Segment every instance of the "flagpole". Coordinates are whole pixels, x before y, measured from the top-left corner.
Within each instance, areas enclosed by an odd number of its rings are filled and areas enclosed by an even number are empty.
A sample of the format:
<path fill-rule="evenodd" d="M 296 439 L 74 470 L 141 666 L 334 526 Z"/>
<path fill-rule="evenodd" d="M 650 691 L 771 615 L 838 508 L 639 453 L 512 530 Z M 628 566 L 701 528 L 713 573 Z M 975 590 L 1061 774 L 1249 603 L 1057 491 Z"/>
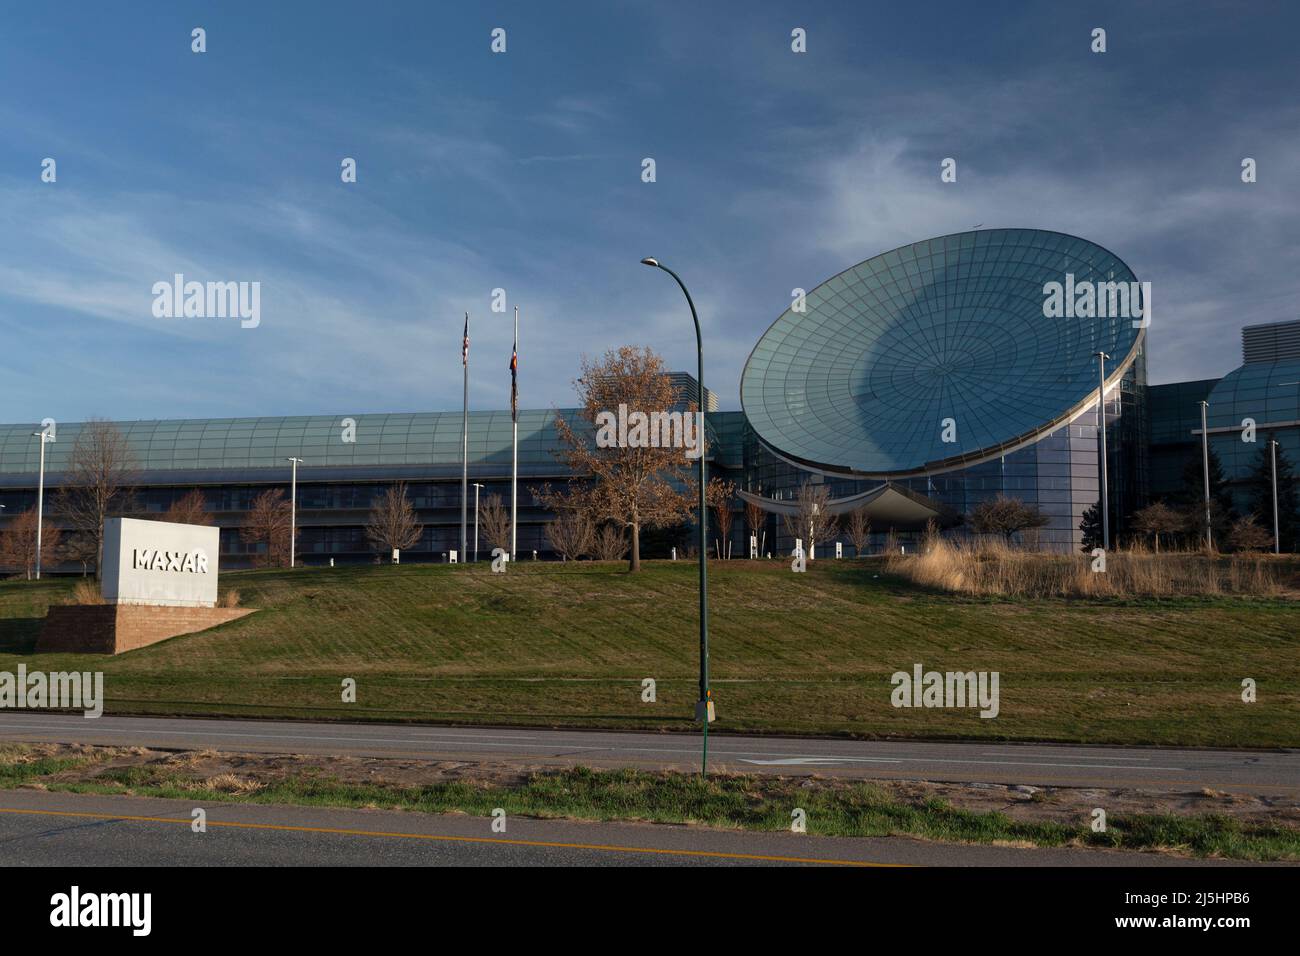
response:
<path fill-rule="evenodd" d="M 467 544 L 468 451 L 468 313 L 465 312 L 465 330 L 463 344 L 463 421 L 462 448 L 462 498 L 459 560 L 464 560 Z"/>
<path fill-rule="evenodd" d="M 518 447 L 517 398 L 514 391 L 517 374 L 517 356 L 519 307 L 514 306 L 514 351 L 512 355 L 515 365 L 512 376 L 512 471 L 511 494 L 511 539 L 510 558 L 512 562 L 516 559 L 517 539 L 517 493 Z"/>

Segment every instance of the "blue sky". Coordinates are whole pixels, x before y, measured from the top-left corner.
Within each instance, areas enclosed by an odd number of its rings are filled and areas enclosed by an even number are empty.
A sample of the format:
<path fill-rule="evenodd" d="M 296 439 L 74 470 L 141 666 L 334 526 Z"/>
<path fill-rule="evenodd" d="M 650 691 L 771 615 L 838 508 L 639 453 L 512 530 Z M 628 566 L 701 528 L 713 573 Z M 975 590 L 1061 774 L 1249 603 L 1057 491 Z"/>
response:
<path fill-rule="evenodd" d="M 569 404 L 579 357 L 623 344 L 651 345 L 675 368 L 694 369 L 694 329 L 675 285 L 637 262 L 650 254 L 677 268 L 695 295 L 705 327 L 706 377 L 726 408 L 738 407 L 738 378 L 752 344 L 803 288 L 890 247 L 979 225 L 1057 228 L 1108 246 L 1152 284 L 1151 381 L 1221 376 L 1237 365 L 1242 324 L 1295 318 L 1300 310 L 1300 65 L 1293 48 L 1300 17 L 1292 3 L 629 3 L 255 3 L 30 4 L 6 10 L 0 58 L 0 420 L 332 414 L 459 409 L 461 313 L 472 312 L 471 405 L 507 407 L 510 315 L 488 311 L 494 287 L 522 309 L 521 402 L 530 408 Z M 154 318 L 151 287 L 179 271 L 188 279 L 261 282 L 261 326 L 242 330 L 237 320 Z M 958 183 L 939 183 L 939 162 L 957 158 Z M 1108 53 L 1089 53 L 1090 30 L 1107 29 Z M 342 157 L 358 160 L 358 183 L 340 182 Z M 1240 161 L 1258 160 L 1259 182 L 1241 184 Z M 790 52 L 792 28 L 807 29 L 808 53 Z M 57 159 L 58 182 L 40 182 L 42 158 Z M 490 53 L 492 28 L 507 30 L 507 53 Z M 207 30 L 207 53 L 191 53 L 191 29 Z M 642 158 L 656 159 L 657 183 L 641 182 Z"/>

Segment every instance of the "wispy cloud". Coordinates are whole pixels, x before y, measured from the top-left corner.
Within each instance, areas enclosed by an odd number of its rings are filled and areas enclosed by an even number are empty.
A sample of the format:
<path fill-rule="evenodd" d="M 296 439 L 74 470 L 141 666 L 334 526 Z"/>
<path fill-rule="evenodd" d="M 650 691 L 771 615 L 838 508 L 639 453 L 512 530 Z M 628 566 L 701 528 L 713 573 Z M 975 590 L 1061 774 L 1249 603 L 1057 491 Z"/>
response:
<path fill-rule="evenodd" d="M 809 288 L 858 261 L 908 242 L 975 226 L 1033 226 L 1077 233 L 1112 249 L 1156 286 L 1150 357 L 1153 380 L 1220 376 L 1234 366 L 1240 325 L 1296 315 L 1300 247 L 1293 227 L 1300 170 L 1300 122 L 1289 16 L 1270 26 L 1245 17 L 1225 26 L 1196 10 L 1181 13 L 1175 31 L 1145 8 L 1115 15 L 1108 58 L 1087 57 L 1076 16 L 1043 8 L 1001 25 L 956 2 L 937 11 L 949 29 L 941 36 L 907 10 L 813 7 L 796 13 L 810 33 L 806 57 L 788 51 L 793 9 L 759 1 L 741 22 L 728 10 L 700 8 L 689 18 L 653 16 L 635 5 L 512 14 L 511 53 L 493 58 L 479 19 L 464 9 L 414 7 L 347 24 L 324 18 L 301 24 L 267 8 L 256 32 L 213 28 L 213 53 L 177 63 L 173 84 L 128 65 L 108 77 L 74 63 L 48 76 L 43 107 L 0 106 L 14 161 L 0 167 L 0 381 L 12 417 L 269 414 L 457 407 L 461 313 L 472 312 L 472 401 L 480 408 L 506 405 L 512 305 L 522 306 L 522 388 L 526 405 L 567 404 L 578 357 L 629 343 L 654 346 L 674 368 L 694 368 L 694 330 L 678 288 L 637 261 L 652 253 L 675 265 L 689 284 L 704 324 L 708 383 L 734 408 L 745 357 L 797 287 Z M 198 280 L 261 281 L 263 325 L 153 319 L 150 288 L 178 271 Z M 90 51 L 170 49 L 172 25 L 125 14 L 84 26 Z M 34 8 L 0 39 L 0 81 L 15 89 L 28 79 L 48 25 Z M 1245 154 L 1260 160 L 1260 182 L 1240 184 L 1237 165 Z M 39 158 L 58 154 L 59 183 L 39 184 Z M 938 162 L 957 158 L 958 183 L 940 184 Z M 342 157 L 358 159 L 358 183 L 339 182 Z M 639 181 L 643 156 L 659 159 L 658 182 Z M 492 288 L 507 290 L 507 312 L 488 311 Z"/>

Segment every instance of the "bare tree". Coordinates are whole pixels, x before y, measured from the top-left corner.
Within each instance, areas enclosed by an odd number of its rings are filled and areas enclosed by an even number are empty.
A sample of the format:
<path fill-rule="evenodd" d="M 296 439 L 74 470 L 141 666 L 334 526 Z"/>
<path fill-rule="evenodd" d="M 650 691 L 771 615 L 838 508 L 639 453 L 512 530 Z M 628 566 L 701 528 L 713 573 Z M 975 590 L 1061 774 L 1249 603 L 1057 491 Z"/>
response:
<path fill-rule="evenodd" d="M 796 510 L 794 514 L 783 515 L 783 524 L 788 535 L 793 538 L 803 540 L 807 553 L 811 554 L 816 542 L 831 540 L 838 531 L 838 517 L 828 513 L 827 506 L 830 500 L 829 486 L 822 484 L 815 484 L 806 480 L 801 486 L 795 500 Z"/>
<path fill-rule="evenodd" d="M 1042 527 L 1039 526 L 1023 528 L 1019 533 L 1021 544 L 1027 549 L 1031 551 L 1035 551 L 1039 549 L 1043 535 Z"/>
<path fill-rule="evenodd" d="M 1185 522 L 1180 514 L 1162 502 L 1156 502 L 1136 512 L 1133 516 L 1133 527 L 1141 533 L 1153 535 L 1155 553 L 1159 553 L 1160 534 L 1174 534 L 1182 529 Z"/>
<path fill-rule="evenodd" d="M 499 494 L 492 494 L 483 501 L 479 518 L 482 535 L 488 545 L 489 550 L 499 547 L 508 553 L 510 547 L 511 527 L 510 516 Z"/>
<path fill-rule="evenodd" d="M 583 357 L 580 377 L 574 383 L 580 398 L 579 418 L 598 433 L 600 418 L 627 410 L 629 422 L 634 414 L 645 415 L 651 422 L 641 432 L 646 441 L 593 442 L 583 425 L 556 418 L 556 431 L 564 448 L 558 455 L 574 475 L 591 476 L 592 483 L 574 487 L 565 495 L 551 496 L 543 502 L 556 511 L 571 507 L 584 511 L 595 524 L 614 520 L 630 531 L 630 571 L 640 569 L 640 536 L 642 528 L 673 526 L 690 515 L 692 502 L 690 468 L 682 446 L 687 424 L 694 425 L 696 407 L 692 402 L 685 413 L 677 411 L 676 441 L 671 433 L 672 413 L 680 398 L 658 355 L 651 350 L 625 346 L 609 352 L 597 363 Z M 703 452 L 703 435 L 696 435 L 698 451 Z"/>
<path fill-rule="evenodd" d="M 610 522 L 603 525 L 595 536 L 594 551 L 597 560 L 604 561 L 616 561 L 621 560 L 627 555 L 628 547 L 621 524 Z"/>
<path fill-rule="evenodd" d="M 734 522 L 734 514 L 731 509 L 735 491 L 735 482 L 717 478 L 709 479 L 706 497 L 709 505 L 715 512 L 714 528 L 716 532 L 715 543 L 717 554 L 720 559 L 729 559 L 731 554 L 731 533 Z"/>
<path fill-rule="evenodd" d="M 55 501 L 56 511 L 61 514 L 74 531 L 87 535 L 94 540 L 96 576 L 102 566 L 103 554 L 104 523 L 109 518 L 127 513 L 133 508 L 136 461 L 125 436 L 117 426 L 104 420 L 92 419 L 81 428 L 69 457 L 67 478 Z"/>
<path fill-rule="evenodd" d="M 386 490 L 374 504 L 366 531 L 368 542 L 383 554 L 388 554 L 395 550 L 405 550 L 413 547 L 421 540 L 423 528 L 416 519 L 416 515 L 408 497 L 406 482 L 399 482 Z"/>
<path fill-rule="evenodd" d="M 575 560 L 591 553 L 595 542 L 595 534 L 593 526 L 585 514 L 575 509 L 566 509 L 557 515 L 555 519 L 547 525 L 546 536 L 552 547 L 565 560 Z"/>
<path fill-rule="evenodd" d="M 61 534 L 61 545 L 59 557 L 63 560 L 81 565 L 83 577 L 87 576 L 90 567 L 97 558 L 96 543 L 92 535 L 73 530 Z"/>
<path fill-rule="evenodd" d="M 1002 534 L 1008 543 L 1016 532 L 1045 526 L 1049 520 L 1036 506 L 1027 504 L 1018 498 L 999 496 L 982 502 L 972 509 L 970 516 L 970 527 L 977 534 Z"/>
<path fill-rule="evenodd" d="M 1273 537 L 1271 531 L 1259 526 L 1253 516 L 1248 515 L 1235 520 L 1228 535 L 1228 543 L 1234 550 L 1246 552 L 1256 552 L 1271 548 L 1273 544 Z"/>
<path fill-rule="evenodd" d="M 764 554 L 765 540 L 765 520 L 766 512 L 758 503 L 746 500 L 745 509 L 745 520 L 750 535 L 756 537 L 762 536 L 763 540 L 757 542 L 759 555 Z"/>
<path fill-rule="evenodd" d="M 35 508 L 31 508 L 15 517 L 0 534 L 0 565 L 23 571 L 27 579 L 31 580 L 35 574 L 37 535 L 37 517 Z M 45 566 L 52 564 L 58 554 L 60 531 L 47 519 L 41 523 L 41 563 Z"/>
<path fill-rule="evenodd" d="M 1193 502 L 1185 507 L 1181 514 L 1183 521 L 1183 531 L 1191 548 L 1202 549 L 1206 547 L 1206 510 L 1203 502 Z M 1212 497 L 1210 503 L 1210 515 L 1209 520 L 1214 551 L 1219 551 L 1218 542 L 1224 541 L 1231 530 L 1232 524 L 1236 516 L 1234 512 L 1225 508 L 1219 499 Z"/>
<path fill-rule="evenodd" d="M 213 524 L 213 520 L 207 506 L 204 494 L 199 489 L 193 489 L 181 498 L 173 502 L 163 515 L 161 520 L 174 523 L 209 526 Z"/>
<path fill-rule="evenodd" d="M 860 505 L 849 513 L 846 527 L 847 533 L 855 549 L 855 557 L 861 557 L 869 546 L 871 530 L 871 525 L 865 505 Z"/>
<path fill-rule="evenodd" d="M 242 541 L 266 545 L 266 552 L 255 555 L 253 560 L 256 567 L 286 567 L 290 558 L 290 536 L 299 534 L 300 529 L 293 527 L 291 504 L 286 498 L 282 489 L 268 489 L 257 496 L 245 519 L 245 523 L 240 532 Z"/>

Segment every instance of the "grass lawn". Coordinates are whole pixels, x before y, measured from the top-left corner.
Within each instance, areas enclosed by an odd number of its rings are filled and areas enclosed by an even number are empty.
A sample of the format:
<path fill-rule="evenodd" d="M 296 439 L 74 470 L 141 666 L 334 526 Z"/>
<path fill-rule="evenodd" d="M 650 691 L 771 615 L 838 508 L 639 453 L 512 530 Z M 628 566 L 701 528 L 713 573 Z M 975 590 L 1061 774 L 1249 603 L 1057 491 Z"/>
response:
<path fill-rule="evenodd" d="M 978 599 L 934 593 L 889 575 L 876 563 L 820 560 L 796 576 L 783 561 L 710 565 L 711 666 L 720 730 L 914 737 L 955 737 L 1228 746 L 1300 746 L 1300 606 L 1293 602 L 1228 598 L 1123 602 Z M 226 573 L 221 580 L 259 613 L 201 634 L 178 638 L 115 658 L 32 654 L 45 609 L 67 597 L 72 580 L 0 581 L 0 670 L 103 669 L 109 713 L 222 714 L 660 729 L 691 727 L 697 668 L 696 568 L 692 563 L 650 562 L 635 576 L 618 564 L 522 562 L 497 576 L 480 566 L 419 565 Z M 997 719 L 980 719 L 976 710 L 894 709 L 889 676 L 916 663 L 928 670 L 1000 671 L 1001 709 Z M 357 704 L 341 703 L 341 680 L 357 680 Z M 1257 681 L 1258 703 L 1241 702 L 1241 679 Z M 641 681 L 657 681 L 657 703 L 641 702 Z"/>

